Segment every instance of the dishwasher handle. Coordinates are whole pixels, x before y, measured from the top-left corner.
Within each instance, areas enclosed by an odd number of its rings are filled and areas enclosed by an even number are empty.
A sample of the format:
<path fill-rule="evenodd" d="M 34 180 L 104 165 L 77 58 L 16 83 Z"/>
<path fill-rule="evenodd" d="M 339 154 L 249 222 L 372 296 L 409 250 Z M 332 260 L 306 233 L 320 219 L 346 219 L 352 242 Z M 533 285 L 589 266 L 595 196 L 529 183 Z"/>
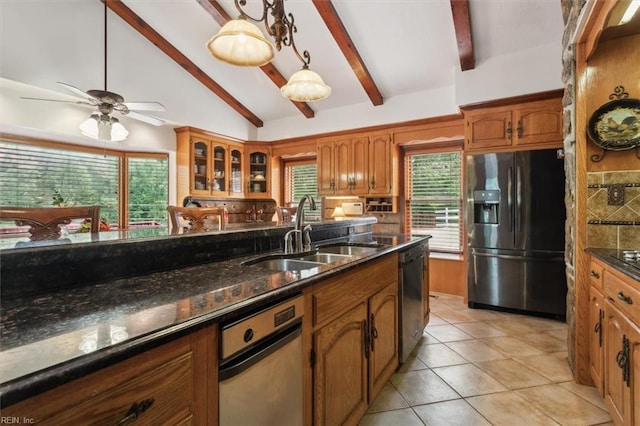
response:
<path fill-rule="evenodd" d="M 232 357 L 222 362 L 219 367 L 219 381 L 229 379 L 241 373 L 281 348 L 301 335 L 301 321 L 298 321 L 289 327 L 262 340 L 248 350 Z"/>

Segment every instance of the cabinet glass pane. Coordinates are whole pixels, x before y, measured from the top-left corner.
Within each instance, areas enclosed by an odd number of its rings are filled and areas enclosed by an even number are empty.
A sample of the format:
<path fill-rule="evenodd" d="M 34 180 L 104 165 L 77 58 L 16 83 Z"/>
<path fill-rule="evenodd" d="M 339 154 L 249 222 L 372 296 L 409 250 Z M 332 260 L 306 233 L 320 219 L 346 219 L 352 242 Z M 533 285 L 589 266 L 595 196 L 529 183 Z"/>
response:
<path fill-rule="evenodd" d="M 230 192 L 235 193 L 242 193 L 242 153 L 238 150 L 231 150 L 231 165 L 230 188 Z"/>
<path fill-rule="evenodd" d="M 226 167 L 226 152 L 225 148 L 219 146 L 215 146 L 213 151 L 214 153 L 214 157 L 213 162 L 214 166 L 214 170 L 212 191 L 217 192 L 223 192 L 227 190 L 225 175 Z"/>
<path fill-rule="evenodd" d="M 249 193 L 267 193 L 267 154 L 259 152 L 251 152 L 249 157 L 250 161 L 250 172 Z"/>
<path fill-rule="evenodd" d="M 194 179 L 194 190 L 204 190 L 208 189 L 208 184 L 209 179 L 207 175 L 208 171 L 207 165 L 208 147 L 205 142 L 198 141 L 194 143 L 193 169 Z"/>

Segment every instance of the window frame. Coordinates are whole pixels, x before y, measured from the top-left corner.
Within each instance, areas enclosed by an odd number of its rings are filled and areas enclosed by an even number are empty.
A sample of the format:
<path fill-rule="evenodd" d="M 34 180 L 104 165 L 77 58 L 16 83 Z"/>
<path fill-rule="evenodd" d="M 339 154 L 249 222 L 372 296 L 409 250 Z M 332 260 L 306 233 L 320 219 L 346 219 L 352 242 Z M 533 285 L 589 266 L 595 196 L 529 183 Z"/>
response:
<path fill-rule="evenodd" d="M 300 200 L 294 200 L 290 199 L 291 196 L 290 175 L 287 170 L 290 167 L 306 165 L 316 165 L 316 189 L 313 195 L 311 194 L 316 202 L 318 211 L 319 211 L 318 216 L 322 219 L 322 202 L 321 197 L 318 193 L 317 176 L 317 159 L 314 157 L 307 157 L 302 159 L 298 158 L 294 159 L 289 159 L 283 160 L 282 168 L 283 172 L 283 205 L 286 206 L 297 207 L 297 205 Z M 308 208 L 307 204 L 304 208 Z"/>
<path fill-rule="evenodd" d="M 112 156 L 117 158 L 118 197 L 118 229 L 125 230 L 129 228 L 128 224 L 129 204 L 128 159 L 133 158 L 163 158 L 167 160 L 167 205 L 169 205 L 170 197 L 170 158 L 168 153 L 132 151 L 120 151 L 105 147 L 101 148 L 58 141 L 15 135 L 0 133 L 0 140 L 5 142 L 21 144 L 42 148 L 74 151 L 91 154 Z M 167 214 L 167 225 L 169 219 Z"/>
<path fill-rule="evenodd" d="M 411 180 L 409 174 L 410 170 L 409 163 L 411 156 L 437 154 L 458 152 L 460 156 L 460 172 L 459 215 L 459 242 L 457 250 L 451 250 L 430 246 L 431 251 L 437 253 L 449 254 L 462 256 L 464 252 L 465 231 L 464 208 L 464 196 L 465 176 L 464 163 L 465 159 L 464 144 L 464 140 L 456 140 L 431 145 L 425 144 L 414 145 L 405 147 L 403 162 L 404 171 L 403 178 L 405 183 L 404 188 L 404 233 L 411 235 L 411 223 L 410 210 L 409 206 L 411 201 L 410 190 L 411 192 Z"/>

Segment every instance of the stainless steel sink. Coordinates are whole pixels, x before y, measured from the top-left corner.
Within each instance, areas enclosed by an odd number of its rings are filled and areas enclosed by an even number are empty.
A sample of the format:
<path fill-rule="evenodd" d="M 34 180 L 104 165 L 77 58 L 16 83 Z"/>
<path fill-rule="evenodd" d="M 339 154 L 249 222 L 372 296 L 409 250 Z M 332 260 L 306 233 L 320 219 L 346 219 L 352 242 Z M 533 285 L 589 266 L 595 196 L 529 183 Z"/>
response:
<path fill-rule="evenodd" d="M 324 253 L 333 254 L 347 255 L 351 256 L 356 255 L 373 253 L 377 251 L 377 249 L 373 247 L 360 246 L 346 245 L 334 245 L 336 246 L 319 247 L 319 254 L 326 254 Z"/>
<path fill-rule="evenodd" d="M 318 253 L 316 254 L 308 255 L 301 258 L 301 260 L 307 261 L 311 261 L 325 263 L 331 263 L 351 258 L 351 255 L 342 254 L 322 253 Z"/>
<path fill-rule="evenodd" d="M 248 264 L 250 266 L 260 267 L 276 271 L 298 271 L 310 269 L 326 264 L 324 263 L 307 260 L 284 258 L 275 258 L 260 261 Z"/>

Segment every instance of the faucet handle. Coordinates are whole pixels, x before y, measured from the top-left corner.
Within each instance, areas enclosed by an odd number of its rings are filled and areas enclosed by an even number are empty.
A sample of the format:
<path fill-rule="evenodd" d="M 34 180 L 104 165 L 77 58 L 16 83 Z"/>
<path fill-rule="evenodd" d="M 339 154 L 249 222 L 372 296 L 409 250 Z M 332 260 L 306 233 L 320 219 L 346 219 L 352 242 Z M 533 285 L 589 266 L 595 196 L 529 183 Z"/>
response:
<path fill-rule="evenodd" d="M 311 239 L 310 232 L 312 229 L 310 223 L 303 228 L 303 250 L 306 251 L 310 251 L 311 249 Z"/>

